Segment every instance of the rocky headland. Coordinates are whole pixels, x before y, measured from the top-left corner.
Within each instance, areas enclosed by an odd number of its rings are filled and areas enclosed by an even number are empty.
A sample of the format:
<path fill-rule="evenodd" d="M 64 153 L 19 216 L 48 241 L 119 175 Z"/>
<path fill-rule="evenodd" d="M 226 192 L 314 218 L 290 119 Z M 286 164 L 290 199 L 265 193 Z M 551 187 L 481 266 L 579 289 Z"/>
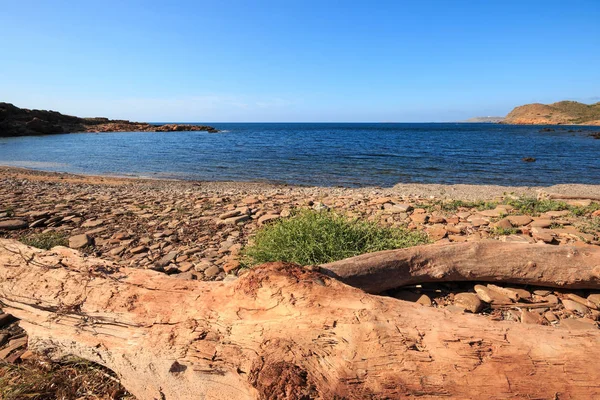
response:
<path fill-rule="evenodd" d="M 61 114 L 55 111 L 33 110 L 16 107 L 12 104 L 0 102 L 0 137 L 6 137 L 71 133 L 94 132 L 135 132 L 139 131 L 150 132 L 193 131 L 205 131 L 213 133 L 219 132 L 214 127 L 202 125 L 178 124 L 169 124 L 159 125 L 121 120 L 112 120 L 100 117 L 94 118 L 83 118 Z"/>
<path fill-rule="evenodd" d="M 519 106 L 513 109 L 504 119 L 501 123 L 508 124 L 547 125 L 591 125 L 600 126 L 600 102 L 590 105 L 581 103 L 574 101 L 562 101 L 551 104 L 544 104 L 536 103 Z"/>

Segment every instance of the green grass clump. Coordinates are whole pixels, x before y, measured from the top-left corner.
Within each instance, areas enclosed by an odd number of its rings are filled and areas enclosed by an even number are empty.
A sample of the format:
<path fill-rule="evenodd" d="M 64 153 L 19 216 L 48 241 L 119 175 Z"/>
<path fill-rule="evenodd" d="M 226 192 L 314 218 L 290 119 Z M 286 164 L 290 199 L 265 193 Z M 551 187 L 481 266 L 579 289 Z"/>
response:
<path fill-rule="evenodd" d="M 518 229 L 514 228 L 508 228 L 496 227 L 492 229 L 491 234 L 494 236 L 500 236 L 513 235 L 518 233 Z"/>
<path fill-rule="evenodd" d="M 512 206 L 522 214 L 537 215 L 545 212 L 552 211 L 558 211 L 567 210 L 571 207 L 565 202 L 548 199 L 540 200 L 533 198 L 521 198 L 517 199 L 511 199 L 505 203 Z"/>
<path fill-rule="evenodd" d="M 64 234 L 57 232 L 47 232 L 45 233 L 35 234 L 21 238 L 20 241 L 26 245 L 38 248 L 47 250 L 53 247 L 58 246 L 68 246 L 68 240 Z"/>
<path fill-rule="evenodd" d="M 460 208 L 466 208 L 471 209 L 475 208 L 479 211 L 489 210 L 493 209 L 497 207 L 498 203 L 494 202 L 478 201 L 474 201 L 452 200 L 454 201 L 440 203 L 441 211 L 452 212 L 456 212 Z"/>
<path fill-rule="evenodd" d="M 582 232 L 594 235 L 597 237 L 600 237 L 600 217 L 594 217 L 578 225 L 579 230 Z"/>
<path fill-rule="evenodd" d="M 254 239 L 254 243 L 244 249 L 245 263 L 250 266 L 266 262 L 281 261 L 294 263 L 302 265 L 315 265 L 334 261 L 370 252 L 408 247 L 423 244 L 430 242 L 425 232 L 415 232 L 400 228 L 394 228 L 382 227 L 376 223 L 352 219 L 331 211 L 300 210 L 294 213 L 290 218 L 279 220 L 259 230 Z"/>
<path fill-rule="evenodd" d="M 574 216 L 581 216 L 588 215 L 598 210 L 600 210 L 600 203 L 596 202 L 592 202 L 590 205 L 586 206 L 572 206 L 569 208 L 571 212 Z"/>

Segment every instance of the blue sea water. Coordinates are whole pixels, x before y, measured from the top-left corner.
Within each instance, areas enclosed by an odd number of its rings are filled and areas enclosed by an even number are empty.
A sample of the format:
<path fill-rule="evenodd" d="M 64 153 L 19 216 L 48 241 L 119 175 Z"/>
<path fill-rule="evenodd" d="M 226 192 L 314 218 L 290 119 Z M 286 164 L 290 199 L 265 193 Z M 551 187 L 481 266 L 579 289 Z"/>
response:
<path fill-rule="evenodd" d="M 72 173 L 120 175 L 202 180 L 269 181 L 293 184 L 327 186 L 392 186 L 397 183 L 489 184 L 523 186 L 575 183 L 600 184 L 600 141 L 588 136 L 590 132 L 599 131 L 598 127 L 552 127 L 553 132 L 544 132 L 540 126 L 522 126 L 448 123 L 432 124 L 388 123 L 213 123 L 222 133 L 192 132 L 154 133 L 150 132 L 92 133 L 0 138 L 0 164 Z M 534 157 L 538 161 L 531 163 L 522 162 L 523 157 Z"/>

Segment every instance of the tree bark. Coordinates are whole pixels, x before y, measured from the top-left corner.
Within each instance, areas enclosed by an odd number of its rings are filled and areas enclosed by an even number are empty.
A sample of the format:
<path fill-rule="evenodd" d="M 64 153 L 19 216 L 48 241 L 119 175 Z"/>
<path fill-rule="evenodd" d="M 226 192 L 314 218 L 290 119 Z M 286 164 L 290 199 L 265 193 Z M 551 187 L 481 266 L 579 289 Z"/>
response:
<path fill-rule="evenodd" d="M 600 289 L 600 247 L 594 246 L 578 247 L 515 243 L 506 243 L 495 240 L 486 241 L 428 245 L 366 254 L 323 265 L 321 271 L 350 285 L 364 290 L 370 293 L 377 293 L 407 285 L 431 282 L 470 281 L 501 282 L 573 289 Z"/>
<path fill-rule="evenodd" d="M 600 396 L 600 372 L 595 363 L 600 357 L 600 335 L 597 331 L 576 331 L 508 322 L 493 322 L 477 315 L 461 315 L 398 300 L 369 294 L 314 271 L 280 263 L 259 266 L 233 282 L 207 282 L 180 280 L 154 271 L 120 267 L 101 259 L 83 257 L 76 251 L 58 247 L 46 252 L 12 241 L 0 239 L 0 298 L 6 311 L 18 317 L 28 333 L 31 347 L 56 358 L 72 354 L 104 365 L 119 374 L 124 385 L 140 399 L 370 399 L 387 398 L 524 399 L 586 399 Z"/>

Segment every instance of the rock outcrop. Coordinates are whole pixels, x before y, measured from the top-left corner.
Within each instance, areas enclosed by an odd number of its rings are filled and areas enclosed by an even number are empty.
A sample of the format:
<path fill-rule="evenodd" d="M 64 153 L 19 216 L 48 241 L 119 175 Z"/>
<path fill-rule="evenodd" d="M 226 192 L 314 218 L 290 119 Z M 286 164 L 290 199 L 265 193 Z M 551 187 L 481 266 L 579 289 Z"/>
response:
<path fill-rule="evenodd" d="M 573 101 L 563 101 L 547 105 L 538 103 L 529 104 L 516 107 L 507 115 L 502 123 L 509 124 L 557 125 L 600 125 L 600 102 L 589 105 Z"/>
<path fill-rule="evenodd" d="M 132 122 L 124 120 L 111 120 L 107 118 L 81 118 L 62 114 L 56 111 L 36 110 L 25 109 L 17 107 L 12 104 L 0 102 L 0 137 L 55 134 L 64 133 L 99 132 L 137 131 L 156 132 L 185 131 L 207 131 L 213 133 L 219 131 L 209 125 L 171 124 L 157 125 L 146 123 Z"/>

